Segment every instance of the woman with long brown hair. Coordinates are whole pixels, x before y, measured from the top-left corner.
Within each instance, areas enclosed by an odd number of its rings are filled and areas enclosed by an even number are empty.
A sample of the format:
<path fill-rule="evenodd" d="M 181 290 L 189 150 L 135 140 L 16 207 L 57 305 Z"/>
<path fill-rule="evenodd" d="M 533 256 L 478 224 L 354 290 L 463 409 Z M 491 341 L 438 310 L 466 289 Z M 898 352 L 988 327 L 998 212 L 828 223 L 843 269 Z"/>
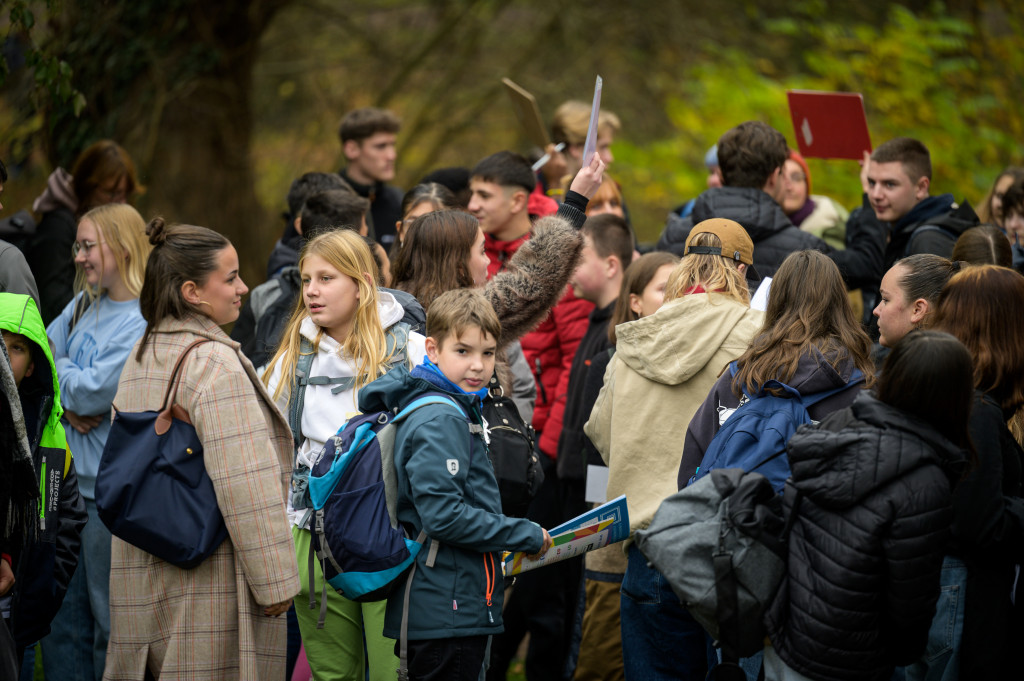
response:
<path fill-rule="evenodd" d="M 1009 678 L 1019 671 L 1019 647 L 1024 631 L 1024 594 L 1018 568 L 1024 557 L 1024 488 L 1021 483 L 1024 452 L 1008 430 L 1007 420 L 1024 405 L 1024 315 L 1024 277 L 1009 268 L 987 265 L 971 267 L 953 276 L 940 295 L 934 328 L 951 333 L 967 347 L 973 359 L 975 394 L 969 422 L 970 435 L 977 453 L 977 463 L 959 483 L 953 497 L 952 539 L 943 566 L 940 599 L 923 659 L 908 669 L 908 680 Z"/>
<path fill-rule="evenodd" d="M 678 480 L 680 489 L 693 476 L 714 436 L 728 417 L 746 400 L 745 394 L 759 393 L 768 381 L 775 380 L 794 388 L 804 397 L 849 386 L 843 390 L 810 406 L 808 413 L 816 421 L 839 409 L 850 405 L 864 386 L 872 385 L 874 372 L 870 356 L 871 342 L 855 317 L 837 266 L 826 256 L 816 251 L 798 251 L 787 257 L 772 280 L 765 317 L 760 331 L 736 362 L 737 373 L 724 370 L 687 428 Z M 856 368 L 863 376 L 863 381 L 850 381 Z M 781 388 L 767 388 L 773 394 L 783 393 Z"/>

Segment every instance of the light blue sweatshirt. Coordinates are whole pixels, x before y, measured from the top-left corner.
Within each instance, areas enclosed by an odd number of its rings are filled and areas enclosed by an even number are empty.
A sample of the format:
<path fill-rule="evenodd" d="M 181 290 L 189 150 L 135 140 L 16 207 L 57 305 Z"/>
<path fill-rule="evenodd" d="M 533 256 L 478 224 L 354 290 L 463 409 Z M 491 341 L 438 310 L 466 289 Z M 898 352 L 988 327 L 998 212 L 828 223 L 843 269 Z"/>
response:
<path fill-rule="evenodd" d="M 100 425 L 83 435 L 64 421 L 68 445 L 75 459 L 80 492 L 88 500 L 95 499 L 94 488 L 99 462 L 110 428 L 110 414 L 122 369 L 136 342 L 142 337 L 146 323 L 141 315 L 137 299 L 115 303 L 105 293 L 85 311 L 69 336 L 68 329 L 77 298 L 72 300 L 46 330 L 52 343 L 63 408 L 84 416 L 103 415 Z"/>

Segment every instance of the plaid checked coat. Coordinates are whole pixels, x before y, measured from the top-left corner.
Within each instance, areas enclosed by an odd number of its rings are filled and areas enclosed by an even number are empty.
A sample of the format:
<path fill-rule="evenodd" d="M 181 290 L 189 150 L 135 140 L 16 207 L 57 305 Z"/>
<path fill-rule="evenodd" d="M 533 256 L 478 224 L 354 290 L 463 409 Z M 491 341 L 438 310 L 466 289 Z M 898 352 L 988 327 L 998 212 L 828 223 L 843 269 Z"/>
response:
<path fill-rule="evenodd" d="M 292 467 L 292 439 L 288 426 L 259 381 L 252 366 L 223 331 L 206 317 L 190 316 L 182 320 L 166 319 L 157 326 L 139 363 L 134 351 L 123 369 L 114 405 L 122 411 L 158 410 L 175 361 L 189 344 L 202 337 L 214 340 L 192 350 L 184 364 L 176 402 L 186 408 L 204 446 L 204 457 L 230 536 L 205 562 L 193 569 L 184 571 L 114 537 L 110 584 L 111 631 L 104 680 L 142 680 L 147 666 L 154 676 L 161 679 L 278 680 L 285 676 L 286 619 L 263 616 L 263 607 L 288 600 L 299 592 L 298 568 L 285 507 L 287 477 Z"/>

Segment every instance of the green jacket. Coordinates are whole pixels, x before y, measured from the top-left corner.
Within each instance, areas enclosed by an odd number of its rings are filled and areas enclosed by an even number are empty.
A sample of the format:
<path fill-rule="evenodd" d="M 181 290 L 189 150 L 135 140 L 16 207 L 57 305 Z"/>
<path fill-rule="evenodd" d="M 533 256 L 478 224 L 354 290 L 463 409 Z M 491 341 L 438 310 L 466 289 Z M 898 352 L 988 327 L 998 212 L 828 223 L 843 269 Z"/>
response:
<path fill-rule="evenodd" d="M 61 420 L 62 412 L 57 374 L 44 326 L 34 300 L 29 295 L 0 293 L 0 329 L 25 336 L 32 344 L 34 371 L 21 382 L 19 392 L 42 501 L 38 510 L 39 523 L 36 540 L 23 547 L 10 547 L 16 579 L 12 605 L 11 626 L 16 643 L 22 647 L 36 641 L 49 632 L 49 624 L 59 608 L 78 561 L 81 533 L 87 519 L 84 502 L 79 494 L 77 477 Z"/>

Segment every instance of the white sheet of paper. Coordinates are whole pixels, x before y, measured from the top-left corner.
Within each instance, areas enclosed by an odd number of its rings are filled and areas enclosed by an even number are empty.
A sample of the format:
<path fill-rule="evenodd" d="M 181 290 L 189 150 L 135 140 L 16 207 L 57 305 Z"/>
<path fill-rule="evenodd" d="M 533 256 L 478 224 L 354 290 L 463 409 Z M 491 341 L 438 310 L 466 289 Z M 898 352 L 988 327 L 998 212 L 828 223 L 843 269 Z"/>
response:
<path fill-rule="evenodd" d="M 760 284 L 751 301 L 750 306 L 751 308 L 756 310 L 765 311 L 768 303 L 768 298 L 772 277 L 765 277 Z"/>
<path fill-rule="evenodd" d="M 583 167 L 588 166 L 596 150 L 598 127 L 598 120 L 602 93 L 603 81 L 599 74 L 596 79 L 594 96 L 588 131 L 585 143 L 582 159 L 582 163 Z"/>
<path fill-rule="evenodd" d="M 588 465 L 587 470 L 585 497 L 585 502 L 596 503 L 603 503 L 607 501 L 607 488 L 609 476 L 609 468 L 605 466 L 592 465 Z"/>

